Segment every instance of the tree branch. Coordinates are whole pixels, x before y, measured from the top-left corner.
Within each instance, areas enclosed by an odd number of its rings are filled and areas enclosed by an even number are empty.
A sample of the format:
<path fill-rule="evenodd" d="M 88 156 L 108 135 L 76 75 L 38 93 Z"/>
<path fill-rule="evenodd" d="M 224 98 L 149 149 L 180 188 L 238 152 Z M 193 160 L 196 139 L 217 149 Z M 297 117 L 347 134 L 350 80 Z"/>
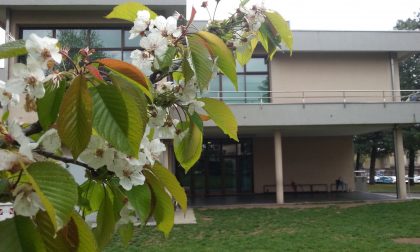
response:
<path fill-rule="evenodd" d="M 39 121 L 36 122 L 32 124 L 28 127 L 23 129 L 23 131 L 25 135 L 25 136 L 29 136 L 34 134 L 42 132 L 42 130 L 43 130 L 41 125 Z"/>
<path fill-rule="evenodd" d="M 96 172 L 95 169 L 84 163 L 73 159 L 59 156 L 52 153 L 41 150 L 34 150 L 34 152 L 39 154 L 47 158 L 50 158 L 61 161 L 65 163 L 69 163 L 84 167 L 85 168 L 91 172 L 93 173 Z"/>

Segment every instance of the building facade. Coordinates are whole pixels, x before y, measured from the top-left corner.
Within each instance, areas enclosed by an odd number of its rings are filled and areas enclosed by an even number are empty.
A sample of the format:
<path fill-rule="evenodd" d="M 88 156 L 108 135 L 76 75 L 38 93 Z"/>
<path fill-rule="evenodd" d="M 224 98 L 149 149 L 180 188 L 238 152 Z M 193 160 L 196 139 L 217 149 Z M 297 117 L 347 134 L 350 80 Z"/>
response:
<path fill-rule="evenodd" d="M 397 31 L 381 32 L 334 31 L 294 31 L 294 49 L 291 57 L 287 51 L 279 51 L 271 62 L 266 61 L 263 49 L 258 48 L 250 62 L 243 67 L 237 66 L 239 91 L 234 93 L 233 87 L 223 75 L 218 75 L 211 83 L 209 92 L 202 95 L 222 99 L 229 104 L 238 121 L 240 143 L 228 139 L 212 124 L 205 124 L 202 157 L 187 175 L 178 167 L 170 145 L 163 161 L 176 175 L 191 195 L 198 196 L 252 194 L 276 192 L 278 203 L 282 203 L 285 191 L 334 191 L 336 180 L 340 179 L 347 184 L 346 190 L 355 191 L 354 160 L 352 136 L 382 130 L 393 130 L 395 137 L 396 162 L 400 198 L 405 198 L 404 166 L 401 127 L 419 123 L 420 117 L 420 102 L 405 102 L 411 91 L 400 91 L 398 65 L 400 61 L 420 50 L 420 32 Z M 0 21 L 8 33 L 15 38 L 24 38 L 32 32 L 58 38 L 65 45 L 89 46 L 97 49 L 102 56 L 128 60 L 129 52 L 135 48 L 139 41 L 127 40 L 130 24 L 103 18 L 115 5 L 123 1 L 80 1 L 21 1 L 3 0 L 0 6 Z M 175 10 L 185 15 L 185 1 L 141 1 L 160 14 L 168 16 Z M 4 71 L 0 73 L 0 79 L 6 80 L 10 70 L 7 63 Z M 36 120 L 36 115 L 19 112 L 20 116 Z M 74 35 L 78 38 L 71 40 L 69 35 Z"/>

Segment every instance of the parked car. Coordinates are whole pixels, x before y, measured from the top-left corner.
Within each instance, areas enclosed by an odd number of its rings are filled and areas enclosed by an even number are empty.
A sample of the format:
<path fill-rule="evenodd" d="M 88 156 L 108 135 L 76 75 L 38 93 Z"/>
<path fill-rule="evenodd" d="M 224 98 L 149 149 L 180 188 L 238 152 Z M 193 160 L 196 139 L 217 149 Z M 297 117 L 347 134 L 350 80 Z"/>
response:
<path fill-rule="evenodd" d="M 409 102 L 412 101 L 420 101 L 420 92 L 416 92 L 411 94 L 410 94 L 405 101 Z"/>
<path fill-rule="evenodd" d="M 392 177 L 390 176 L 382 176 L 380 177 L 376 180 L 375 181 L 376 183 L 391 184 L 395 183 Z"/>

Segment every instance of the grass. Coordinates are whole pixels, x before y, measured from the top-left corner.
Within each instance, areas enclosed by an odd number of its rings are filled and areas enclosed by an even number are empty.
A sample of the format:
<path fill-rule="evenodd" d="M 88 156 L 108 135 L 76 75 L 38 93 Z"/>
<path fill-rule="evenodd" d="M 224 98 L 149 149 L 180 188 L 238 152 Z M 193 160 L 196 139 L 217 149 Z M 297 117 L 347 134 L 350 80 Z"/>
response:
<path fill-rule="evenodd" d="M 420 237 L 420 200 L 396 203 L 384 203 L 347 208 L 343 208 L 338 205 L 326 208 L 280 208 L 264 209 L 260 208 L 250 209 L 227 209 L 211 210 L 195 209 L 198 225 L 176 225 L 167 240 L 164 236 L 153 227 L 136 228 L 133 241 L 125 248 L 116 236 L 106 251 L 230 251 L 420 251 L 420 245 L 398 244 L 391 239 L 406 237 Z"/>
<path fill-rule="evenodd" d="M 381 193 L 396 192 L 396 184 L 375 184 L 373 185 L 368 185 L 368 191 L 371 192 Z M 410 192 L 414 192 L 419 193 L 420 191 L 420 184 L 416 184 L 411 186 L 410 187 Z M 407 186 L 407 190 L 408 192 L 408 188 Z"/>

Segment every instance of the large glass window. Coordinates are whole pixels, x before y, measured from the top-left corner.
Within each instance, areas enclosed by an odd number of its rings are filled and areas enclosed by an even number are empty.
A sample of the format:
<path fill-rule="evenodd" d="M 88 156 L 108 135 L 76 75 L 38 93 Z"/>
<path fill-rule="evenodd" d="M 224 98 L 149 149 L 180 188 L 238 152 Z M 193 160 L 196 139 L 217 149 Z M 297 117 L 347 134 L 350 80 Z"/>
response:
<path fill-rule="evenodd" d="M 224 139 L 204 139 L 203 144 L 203 150 L 199 161 L 192 167 L 190 171 L 186 174 L 183 168 L 177 162 L 176 170 L 176 174 L 182 186 L 186 187 L 188 192 L 193 196 L 228 195 L 253 192 L 253 172 L 252 139 L 240 139 L 239 143 Z"/>
<path fill-rule="evenodd" d="M 118 59 L 131 62 L 130 55 L 131 51 L 139 47 L 139 42 L 140 38 L 138 37 L 132 40 L 129 40 L 129 34 L 128 29 L 114 28 L 94 28 L 48 28 L 44 29 L 32 28 L 22 28 L 20 32 L 20 37 L 23 39 L 27 39 L 30 33 L 34 33 L 42 37 L 47 36 L 57 38 L 62 46 L 63 47 L 71 48 L 70 55 L 72 55 L 82 48 L 88 47 L 93 48 L 97 51 L 95 58 L 102 58 L 106 57 Z"/>
<path fill-rule="evenodd" d="M 202 94 L 207 97 L 215 97 L 223 99 L 227 103 L 270 103 L 270 96 L 268 91 L 270 90 L 267 60 L 262 57 L 257 57 L 255 58 L 251 58 L 249 62 L 243 67 L 238 64 L 236 67 L 238 79 L 238 91 L 235 91 L 234 87 L 227 77 L 222 74 L 218 74 L 211 82 L 209 86 L 209 92 Z"/>

